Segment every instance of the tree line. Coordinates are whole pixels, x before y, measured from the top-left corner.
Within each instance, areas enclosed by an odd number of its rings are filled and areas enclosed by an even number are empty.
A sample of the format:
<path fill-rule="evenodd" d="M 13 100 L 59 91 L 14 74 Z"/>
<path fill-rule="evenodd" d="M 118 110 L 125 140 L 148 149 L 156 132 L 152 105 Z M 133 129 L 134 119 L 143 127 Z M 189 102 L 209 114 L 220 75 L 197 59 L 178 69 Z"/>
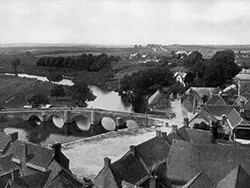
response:
<path fill-rule="evenodd" d="M 83 54 L 78 56 L 62 57 L 42 57 L 38 60 L 37 65 L 38 66 L 61 67 L 59 68 L 68 68 L 80 70 L 93 71 L 99 71 L 102 69 L 111 67 L 111 62 L 114 62 L 119 61 L 120 57 L 108 56 L 107 54 L 103 53 L 99 55 L 95 56 L 91 54 L 87 54 L 83 53 Z"/>

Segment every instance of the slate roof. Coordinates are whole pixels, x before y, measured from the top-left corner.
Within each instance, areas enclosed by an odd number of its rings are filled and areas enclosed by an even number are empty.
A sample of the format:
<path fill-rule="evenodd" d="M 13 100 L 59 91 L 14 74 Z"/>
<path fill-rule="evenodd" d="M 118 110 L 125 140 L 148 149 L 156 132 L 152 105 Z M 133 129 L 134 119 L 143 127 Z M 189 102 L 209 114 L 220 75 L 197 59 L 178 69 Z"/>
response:
<path fill-rule="evenodd" d="M 147 177 L 148 173 L 146 169 L 143 165 L 139 158 L 130 152 L 129 152 L 126 154 L 120 159 L 110 165 L 110 168 L 113 174 L 118 185 L 122 185 L 121 184 L 123 180 L 130 183 L 135 184 L 140 181 L 146 177 Z"/>
<path fill-rule="evenodd" d="M 227 105 L 227 104 L 224 100 L 220 95 L 212 95 L 212 97 L 205 103 L 208 105 Z"/>
<path fill-rule="evenodd" d="M 13 154 L 9 154 L 11 155 L 6 155 L 0 158 L 0 176 L 4 175 L 4 174 L 12 172 L 13 170 L 17 170 L 18 168 L 18 166 L 13 162 L 12 161 Z"/>
<path fill-rule="evenodd" d="M 221 117 L 224 113 L 226 115 L 230 113 L 232 109 L 237 109 L 235 110 L 240 109 L 236 106 L 228 105 L 224 106 L 226 105 L 221 106 L 217 105 L 216 106 L 214 105 L 205 105 L 203 106 L 206 111 L 210 114 L 217 117 Z"/>
<path fill-rule="evenodd" d="M 249 188 L 250 184 L 250 177 L 248 173 L 243 169 L 241 165 L 239 165 L 229 173 L 226 177 L 219 181 L 217 188 Z"/>
<path fill-rule="evenodd" d="M 69 174 L 64 171 L 62 171 L 56 176 L 55 180 L 54 178 L 53 180 L 48 187 L 49 188 L 83 188 L 82 182 L 81 184 L 78 180 L 77 180 L 73 178 Z"/>
<path fill-rule="evenodd" d="M 212 134 L 208 131 L 198 129 L 194 129 L 186 128 L 186 131 L 189 137 L 189 140 L 194 143 L 203 144 L 207 144 L 211 143 L 212 139 Z"/>
<path fill-rule="evenodd" d="M 0 147 L 0 152 L 3 153 L 7 146 L 11 143 L 11 139 L 10 135 L 8 135 L 4 133 L 0 132 L 0 144 L 1 142 Z"/>
<path fill-rule="evenodd" d="M 54 150 L 37 145 L 30 143 L 28 143 L 18 140 L 11 144 L 11 145 L 8 151 L 7 150 L 7 154 L 9 154 L 14 153 L 13 158 L 17 159 L 21 161 L 24 150 L 24 145 L 26 144 L 27 146 L 28 158 L 27 162 L 33 165 L 44 168 L 46 169 L 54 158 Z"/>
<path fill-rule="evenodd" d="M 187 182 L 196 175 L 202 170 L 210 177 L 215 184 L 216 184 L 224 177 L 233 169 L 239 165 L 243 163 L 248 167 L 250 167 L 250 152 L 249 148 L 245 147 L 228 145 L 212 144 L 196 144 L 188 142 L 175 140 L 171 146 L 167 160 L 167 177 L 171 180 L 179 181 L 183 182 Z M 250 173 L 250 168 L 249 168 L 247 172 Z"/>
<path fill-rule="evenodd" d="M 202 99 L 202 97 L 206 95 L 208 98 L 209 99 L 211 97 L 212 93 L 216 88 L 210 87 L 191 87 L 184 93 L 186 94 L 193 93 L 196 98 L 200 100 Z"/>
<path fill-rule="evenodd" d="M 47 171 L 45 172 L 38 172 L 27 176 L 23 176 L 15 179 L 13 182 L 12 179 L 10 185 L 9 183 L 10 188 L 43 188 L 51 172 L 52 171 Z"/>
<path fill-rule="evenodd" d="M 202 171 L 199 173 L 183 186 L 182 188 L 215 188 L 215 184 L 214 183 L 205 172 Z"/>
<path fill-rule="evenodd" d="M 177 130 L 177 132 L 172 132 L 168 134 L 167 139 L 170 144 L 172 144 L 173 140 L 181 140 L 195 143 L 206 144 L 211 143 L 212 137 L 211 133 L 209 131 L 199 130 L 201 129 L 196 129 L 186 128 L 189 126 L 184 126 Z"/>
<path fill-rule="evenodd" d="M 242 125 L 247 125 L 248 123 L 249 122 L 245 121 L 235 109 L 232 109 L 228 115 L 227 113 L 227 116 L 229 124 L 232 128 L 233 129 L 237 127 L 239 125 L 244 124 Z"/>
<path fill-rule="evenodd" d="M 155 137 L 136 146 L 136 150 L 143 161 L 147 166 L 149 169 L 153 169 L 155 165 L 156 165 L 163 162 L 166 158 L 168 154 L 170 147 L 170 145 L 165 142 L 161 137 L 155 136 L 157 137 Z"/>

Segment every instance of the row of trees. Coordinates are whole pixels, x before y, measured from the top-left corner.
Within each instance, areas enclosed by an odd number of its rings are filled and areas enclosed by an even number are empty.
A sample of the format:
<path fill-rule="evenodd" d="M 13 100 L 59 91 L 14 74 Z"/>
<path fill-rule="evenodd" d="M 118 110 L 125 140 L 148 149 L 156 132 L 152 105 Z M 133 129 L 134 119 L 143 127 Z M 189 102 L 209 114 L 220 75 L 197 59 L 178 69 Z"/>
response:
<path fill-rule="evenodd" d="M 160 68 L 155 68 L 147 69 L 142 71 L 136 72 L 131 75 L 127 75 L 123 77 L 120 81 L 120 84 L 119 93 L 126 96 L 130 98 L 135 112 L 144 112 L 146 109 L 145 98 L 148 96 L 152 95 L 156 90 L 161 88 L 162 87 L 168 87 L 172 85 L 176 82 L 175 81 L 172 74 L 167 67 L 158 67 Z"/>
<path fill-rule="evenodd" d="M 196 85 L 197 86 L 216 87 L 224 87 L 228 84 L 231 83 L 233 77 L 237 75 L 240 71 L 241 69 L 235 62 L 235 55 L 234 51 L 230 50 L 223 50 L 225 51 L 220 51 L 216 52 L 214 56 L 210 59 L 203 59 L 202 54 L 196 51 L 191 53 L 184 61 L 184 66 L 189 69 L 189 73 L 192 73 L 194 77 L 198 79 L 194 79 L 195 83 L 191 83 Z"/>
<path fill-rule="evenodd" d="M 53 67 L 68 68 L 80 70 L 93 71 L 99 71 L 104 68 L 110 68 L 111 66 L 111 62 L 115 61 L 119 61 L 119 57 L 109 56 L 108 55 L 104 53 L 100 55 L 95 56 L 91 54 L 87 54 L 83 54 L 78 56 L 64 57 L 43 57 L 38 60 L 37 65 L 38 66 L 48 66 Z"/>

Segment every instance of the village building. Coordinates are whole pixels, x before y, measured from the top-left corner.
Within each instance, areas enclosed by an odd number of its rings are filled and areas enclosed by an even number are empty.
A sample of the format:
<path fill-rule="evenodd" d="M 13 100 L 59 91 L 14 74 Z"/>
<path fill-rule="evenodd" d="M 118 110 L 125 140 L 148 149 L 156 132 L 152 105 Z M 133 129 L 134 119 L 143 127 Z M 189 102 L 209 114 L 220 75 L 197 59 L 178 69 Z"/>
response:
<path fill-rule="evenodd" d="M 163 188 L 170 183 L 165 179 L 164 174 L 166 167 L 166 160 L 170 146 L 164 138 L 166 137 L 166 133 L 162 133 L 159 131 L 156 132 L 156 137 L 153 138 L 136 146 L 130 146 L 130 150 L 121 158 L 113 163 L 112 164 L 109 158 L 104 158 L 104 166 L 94 180 L 94 183 L 97 188 L 104 188 L 108 187 L 113 188 L 119 188 L 123 186 L 122 184 L 124 181 L 130 184 L 147 188 L 154 188 L 156 187 Z"/>
<path fill-rule="evenodd" d="M 69 169 L 69 160 L 61 151 L 61 144 L 57 143 L 51 146 L 51 148 L 46 148 L 39 145 L 34 144 L 18 140 L 18 133 L 12 133 L 10 136 L 4 133 L 0 133 L 0 137 L 1 141 L 0 144 L 1 151 L 0 162 L 0 187 L 11 188 L 47 187 L 54 188 L 68 188 L 69 186 L 78 188 L 89 187 L 84 185 L 82 180 L 82 182 L 75 178 L 71 171 Z"/>
<path fill-rule="evenodd" d="M 171 182 L 174 187 L 179 187 L 183 186 L 189 182 L 193 178 L 202 171 L 208 175 L 211 179 L 214 184 L 216 185 L 235 168 L 242 164 L 246 166 L 246 173 L 250 173 L 249 169 L 250 165 L 250 160 L 249 158 L 250 152 L 249 148 L 241 146 L 237 146 L 216 144 L 198 144 L 177 140 L 175 140 L 172 145 L 168 155 L 167 162 L 167 169 L 166 173 L 167 177 Z M 230 179 L 227 180 L 229 184 L 230 183 Z"/>

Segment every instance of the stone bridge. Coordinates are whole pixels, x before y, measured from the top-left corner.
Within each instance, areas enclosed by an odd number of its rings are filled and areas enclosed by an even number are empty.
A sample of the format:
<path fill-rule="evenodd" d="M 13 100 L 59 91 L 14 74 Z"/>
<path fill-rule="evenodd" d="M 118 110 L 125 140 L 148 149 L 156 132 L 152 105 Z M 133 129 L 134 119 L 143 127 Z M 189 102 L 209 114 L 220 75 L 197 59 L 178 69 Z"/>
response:
<path fill-rule="evenodd" d="M 107 124 L 108 123 L 113 125 L 113 130 L 120 127 L 125 125 L 128 127 L 138 126 L 141 127 L 145 127 L 153 125 L 155 121 L 155 118 L 159 118 L 159 116 L 153 115 L 149 115 L 137 113 L 130 113 L 114 111 L 103 110 L 99 109 L 83 108 L 51 108 L 47 109 L 4 109 L 0 111 L 0 116 L 4 117 L 8 119 L 15 118 L 21 118 L 28 121 L 33 120 L 44 122 L 52 120 L 57 127 L 61 128 L 65 128 L 65 124 L 69 124 L 70 123 L 75 122 L 77 126 L 81 129 L 85 130 L 89 128 L 89 126 L 102 124 L 105 127 L 103 120 L 108 120 Z M 90 125 L 86 127 L 86 122 Z M 163 120 L 162 123 L 163 125 Z"/>

